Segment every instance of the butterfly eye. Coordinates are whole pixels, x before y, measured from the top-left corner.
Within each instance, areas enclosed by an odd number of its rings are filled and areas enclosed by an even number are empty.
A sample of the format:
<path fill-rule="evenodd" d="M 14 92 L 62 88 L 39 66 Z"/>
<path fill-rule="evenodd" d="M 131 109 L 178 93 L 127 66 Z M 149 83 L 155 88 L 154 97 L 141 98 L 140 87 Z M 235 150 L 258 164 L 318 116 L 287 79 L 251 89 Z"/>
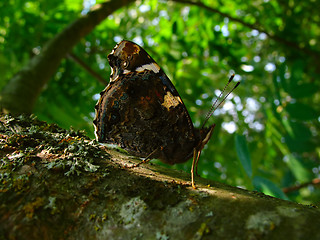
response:
<path fill-rule="evenodd" d="M 126 60 L 125 62 L 124 60 L 123 66 L 124 68 L 128 68 L 130 64 L 130 62 L 132 58 L 132 57 L 133 56 L 129 55 Z"/>
<path fill-rule="evenodd" d="M 129 63 L 128 59 L 127 61 L 124 61 L 123 66 L 124 68 L 128 68 L 129 64 Z"/>

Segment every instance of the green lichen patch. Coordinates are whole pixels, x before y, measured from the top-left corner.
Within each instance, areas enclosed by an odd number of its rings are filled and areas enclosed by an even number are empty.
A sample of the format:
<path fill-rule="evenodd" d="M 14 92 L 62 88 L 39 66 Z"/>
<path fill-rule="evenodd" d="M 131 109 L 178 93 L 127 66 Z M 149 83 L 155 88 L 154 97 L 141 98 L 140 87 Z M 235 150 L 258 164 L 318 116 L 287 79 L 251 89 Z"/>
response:
<path fill-rule="evenodd" d="M 108 177 L 109 167 L 110 167 L 109 156 L 106 152 L 102 151 L 97 143 L 87 138 L 83 132 L 79 131 L 61 129 L 56 124 L 48 124 L 38 120 L 32 116 L 22 116 L 15 118 L 3 114 L 0 119 L 0 216 L 1 227 L 11 228 L 8 224 L 13 224 L 9 219 L 13 219 L 17 226 L 24 222 L 31 223 L 37 219 L 58 218 L 63 222 L 64 216 L 59 214 L 68 210 L 76 209 L 79 201 L 83 201 L 89 203 L 95 197 L 100 195 L 99 188 L 95 190 L 95 184 L 100 183 L 104 178 Z M 28 224 L 23 224 L 22 228 L 28 226 Z M 84 203 L 83 208 L 87 207 Z"/>
<path fill-rule="evenodd" d="M 254 214 L 250 216 L 249 217 L 246 223 L 246 228 L 251 231 L 251 235 L 258 236 L 267 235 L 277 227 L 278 227 L 281 221 L 281 218 L 277 212 L 273 211 L 262 211 Z"/>
<path fill-rule="evenodd" d="M 129 201 L 122 205 L 120 212 L 120 215 L 124 225 L 125 223 L 126 227 L 134 226 L 139 223 L 140 219 L 139 219 L 147 209 L 148 208 L 146 203 L 138 197 L 137 197 L 129 200 Z"/>
<path fill-rule="evenodd" d="M 34 166 L 35 164 L 42 163 L 42 166 L 48 169 L 62 169 L 67 177 L 74 174 L 79 175 L 83 172 L 96 172 L 99 167 L 91 160 L 97 158 L 101 158 L 101 155 L 108 159 L 107 153 L 101 154 L 98 144 L 89 140 L 82 131 L 66 130 L 62 129 L 54 124 L 47 124 L 32 117 L 21 116 L 16 118 L 5 115 L 0 117 L 0 121 L 1 125 L 0 132 L 1 139 L 0 143 L 1 169 L 2 172 L 8 171 L 12 172 L 17 171 L 22 167 L 26 165 Z"/>

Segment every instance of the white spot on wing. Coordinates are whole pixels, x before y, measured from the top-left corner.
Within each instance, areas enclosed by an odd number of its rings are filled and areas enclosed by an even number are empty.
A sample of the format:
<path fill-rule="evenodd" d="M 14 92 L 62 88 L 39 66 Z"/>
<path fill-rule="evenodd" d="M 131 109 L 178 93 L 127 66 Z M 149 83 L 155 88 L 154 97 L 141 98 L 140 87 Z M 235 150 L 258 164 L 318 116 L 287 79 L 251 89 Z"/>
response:
<path fill-rule="evenodd" d="M 160 71 L 160 67 L 155 63 L 151 63 L 143 65 L 140 67 L 136 68 L 136 70 L 134 71 L 138 72 L 142 72 L 146 70 L 150 70 L 154 72 L 154 73 L 158 73 Z"/>
<path fill-rule="evenodd" d="M 169 110 L 171 106 L 172 107 L 175 107 L 179 105 L 181 102 L 182 104 L 180 97 L 178 96 L 173 96 L 171 92 L 167 91 L 167 93 L 164 97 L 164 102 L 161 104 Z"/>

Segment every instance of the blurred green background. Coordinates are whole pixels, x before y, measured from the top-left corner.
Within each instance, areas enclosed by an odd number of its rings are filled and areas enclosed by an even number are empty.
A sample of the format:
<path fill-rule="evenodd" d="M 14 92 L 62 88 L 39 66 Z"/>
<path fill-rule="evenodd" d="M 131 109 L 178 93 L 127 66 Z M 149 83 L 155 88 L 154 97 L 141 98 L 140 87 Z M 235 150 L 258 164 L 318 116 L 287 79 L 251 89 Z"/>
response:
<path fill-rule="evenodd" d="M 198 169 L 202 177 L 253 190 L 261 191 L 270 195 L 306 204 L 320 205 L 319 173 L 320 169 L 320 136 L 320 93 L 319 89 L 320 71 L 320 1 L 267 0 L 243 1 L 236 0 L 187 2 L 189 1 L 163 1 L 148 0 L 134 2 L 113 13 L 75 46 L 70 54 L 84 62 L 81 66 L 74 58 L 66 57 L 61 63 L 58 70 L 45 87 L 37 101 L 34 113 L 39 119 L 55 123 L 65 128 L 85 129 L 89 137 L 94 138 L 92 123 L 94 116 L 94 107 L 99 97 L 99 92 L 106 87 L 84 68 L 85 65 L 108 82 L 110 71 L 106 56 L 121 39 L 131 40 L 142 46 L 164 70 L 178 90 L 193 120 L 195 126 L 200 126 L 213 101 L 224 86 L 231 74 L 235 72 L 235 81 L 242 81 L 238 88 L 210 120 L 208 124 L 217 123 L 213 137 L 202 153 Z M 84 15 L 96 4 L 104 1 L 69 0 L 33 1 L 11 0 L 0 2 L 0 90 L 34 56 L 40 52 L 44 44 L 78 18 Z M 191 160 L 187 163 L 173 166 L 178 169 L 190 170 Z"/>

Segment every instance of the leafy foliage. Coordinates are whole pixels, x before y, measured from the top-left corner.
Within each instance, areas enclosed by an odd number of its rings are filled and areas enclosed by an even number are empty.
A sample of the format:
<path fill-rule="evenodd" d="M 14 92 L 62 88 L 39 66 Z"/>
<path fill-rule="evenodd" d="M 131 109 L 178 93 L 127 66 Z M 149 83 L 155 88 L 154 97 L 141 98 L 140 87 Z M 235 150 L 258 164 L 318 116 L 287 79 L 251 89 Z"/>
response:
<path fill-rule="evenodd" d="M 319 158 L 320 106 L 319 82 L 320 36 L 319 29 L 320 17 L 316 1 L 223 1 L 204 1 L 200 2 L 147 0 L 142 2 L 139 1 L 116 12 L 101 24 L 74 48 L 73 53 L 95 72 L 107 80 L 110 72 L 106 57 L 117 42 L 123 39 L 132 40 L 143 46 L 164 70 L 175 85 L 185 103 L 196 126 L 200 126 L 204 119 L 206 112 L 227 81 L 230 74 L 235 73 L 235 79 L 242 81 L 241 85 L 208 122 L 217 124 L 213 137 L 202 154 L 199 165 L 199 172 L 201 176 L 225 182 L 229 184 L 259 190 L 275 196 L 305 203 L 317 203 L 320 191 L 313 185 L 285 195 L 280 189 L 293 185 L 308 182 L 315 178 L 319 178 L 320 164 Z M 1 87 L 49 40 L 79 16 L 89 10 L 90 1 L 23 1 L 4 1 L 0 3 L 0 50 Z M 92 120 L 94 116 L 94 107 L 100 92 L 105 86 L 100 83 L 91 75 L 70 58 L 66 58 L 38 100 L 35 113 L 40 119 L 57 123 L 63 127 L 72 126 L 76 129 L 85 129 L 89 136 L 93 138 Z M 173 167 L 189 171 L 191 162 Z"/>

